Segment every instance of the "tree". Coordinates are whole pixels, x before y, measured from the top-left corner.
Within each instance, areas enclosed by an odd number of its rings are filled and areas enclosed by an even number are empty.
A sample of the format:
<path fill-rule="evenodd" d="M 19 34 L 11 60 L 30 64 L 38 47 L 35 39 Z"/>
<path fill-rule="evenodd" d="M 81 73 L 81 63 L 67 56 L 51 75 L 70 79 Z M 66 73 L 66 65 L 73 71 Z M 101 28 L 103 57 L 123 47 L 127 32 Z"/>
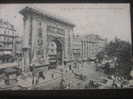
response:
<path fill-rule="evenodd" d="M 117 58 L 116 62 L 117 64 L 114 69 L 116 73 L 120 76 L 122 76 L 128 79 L 130 77 L 129 75 L 132 68 L 132 64 L 131 59 L 132 55 L 131 54 L 131 44 L 129 42 L 121 40 L 117 38 L 113 41 L 112 41 L 106 45 L 105 49 L 97 54 L 97 56 L 102 57 L 100 58 L 104 58 L 105 53 L 109 58 L 115 58 L 113 57 Z"/>

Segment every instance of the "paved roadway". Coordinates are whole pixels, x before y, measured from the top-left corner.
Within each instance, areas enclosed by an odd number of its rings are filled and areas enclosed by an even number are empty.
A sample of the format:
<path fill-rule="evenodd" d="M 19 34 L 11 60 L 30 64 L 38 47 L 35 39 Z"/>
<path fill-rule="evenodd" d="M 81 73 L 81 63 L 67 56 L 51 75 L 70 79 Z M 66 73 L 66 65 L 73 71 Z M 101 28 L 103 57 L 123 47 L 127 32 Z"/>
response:
<path fill-rule="evenodd" d="M 68 85 L 70 82 L 70 89 L 84 89 L 85 85 L 90 81 L 88 80 L 98 80 L 101 76 L 105 76 L 103 73 L 96 71 L 95 64 L 93 63 L 84 63 L 82 68 L 80 65 L 81 68 L 79 70 L 80 74 L 82 74 L 88 77 L 87 78 L 85 81 L 78 79 L 77 78 L 71 71 L 65 72 L 64 70 L 63 74 L 63 78 L 65 79 L 65 85 Z M 59 70 L 55 70 L 52 72 L 56 72 L 54 74 L 56 75 L 54 79 L 50 80 L 50 78 L 51 77 L 47 77 L 49 78 L 49 80 L 47 80 L 47 82 L 42 81 L 39 85 L 39 87 L 38 85 L 39 89 L 45 90 L 46 89 L 55 89 L 59 87 L 61 79 L 62 79 L 62 75 L 60 71 Z M 50 74 L 49 72 L 48 76 L 50 76 Z"/>
<path fill-rule="evenodd" d="M 93 63 L 84 63 L 82 67 L 81 65 L 79 69 L 79 74 L 82 74 L 88 77 L 87 78 L 85 81 L 78 79 L 77 78 L 71 71 L 67 71 L 66 73 L 66 70 L 65 72 L 66 68 L 65 69 L 63 72 L 63 77 L 65 81 L 65 85 L 68 85 L 70 82 L 70 87 L 68 88 L 73 89 L 84 89 L 84 87 L 89 81 L 90 80 L 96 80 L 100 78 L 98 77 L 104 76 L 104 74 L 100 72 L 96 71 L 95 64 Z M 40 90 L 44 90 L 57 89 L 59 88 L 62 77 L 62 73 L 59 69 L 58 67 L 57 69 L 49 70 L 46 74 L 45 72 L 46 79 L 44 80 L 40 78 L 40 82 L 39 83 L 36 87 Z M 32 77 L 31 73 L 29 73 L 25 75 L 24 74 L 25 78 L 23 77 L 19 78 L 17 85 L 24 87 L 26 87 L 30 89 L 32 89 Z M 52 78 L 52 74 L 54 74 L 54 78 Z"/>

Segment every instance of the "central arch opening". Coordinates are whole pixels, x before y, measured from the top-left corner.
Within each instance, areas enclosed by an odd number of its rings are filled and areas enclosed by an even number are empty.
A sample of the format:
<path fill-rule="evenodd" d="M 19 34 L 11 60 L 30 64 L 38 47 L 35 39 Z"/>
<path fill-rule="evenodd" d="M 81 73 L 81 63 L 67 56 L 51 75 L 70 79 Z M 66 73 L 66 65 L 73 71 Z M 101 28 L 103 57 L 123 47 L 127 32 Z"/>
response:
<path fill-rule="evenodd" d="M 62 46 L 61 42 L 57 39 L 53 39 L 55 40 L 51 40 L 49 43 L 48 48 L 48 52 L 49 62 L 54 64 L 61 65 L 63 60 L 62 59 Z"/>

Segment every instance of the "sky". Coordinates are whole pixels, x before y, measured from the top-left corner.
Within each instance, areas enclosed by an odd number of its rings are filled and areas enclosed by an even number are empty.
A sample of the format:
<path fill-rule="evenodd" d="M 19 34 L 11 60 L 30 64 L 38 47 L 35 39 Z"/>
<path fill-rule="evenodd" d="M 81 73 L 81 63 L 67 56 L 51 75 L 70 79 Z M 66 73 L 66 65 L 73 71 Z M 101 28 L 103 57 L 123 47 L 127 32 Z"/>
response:
<path fill-rule="evenodd" d="M 18 34 L 21 35 L 23 34 L 23 16 L 18 12 L 21 10 L 25 7 L 27 6 L 44 10 L 56 16 L 59 16 L 64 18 L 75 24 L 74 33 L 81 35 L 92 34 L 97 34 L 103 37 L 103 38 L 107 38 L 108 40 L 112 40 L 116 37 L 121 39 L 124 40 L 131 42 L 131 32 L 130 13 L 130 6 L 127 2 L 126 4 L 0 4 L 0 18 L 4 19 L 4 20 L 8 21 L 15 26 L 16 29 Z"/>

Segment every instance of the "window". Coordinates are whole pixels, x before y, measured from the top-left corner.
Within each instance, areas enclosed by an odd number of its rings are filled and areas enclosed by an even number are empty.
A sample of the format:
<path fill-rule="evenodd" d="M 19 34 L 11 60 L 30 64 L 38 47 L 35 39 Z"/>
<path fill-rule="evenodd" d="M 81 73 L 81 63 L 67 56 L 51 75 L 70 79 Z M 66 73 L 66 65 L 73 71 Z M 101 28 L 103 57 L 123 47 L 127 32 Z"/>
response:
<path fill-rule="evenodd" d="M 40 27 L 38 35 L 40 37 L 42 37 L 42 32 Z"/>
<path fill-rule="evenodd" d="M 0 25 L 0 33 L 1 35 L 3 31 L 3 27 L 2 29 Z"/>
<path fill-rule="evenodd" d="M 0 44 L 0 48 L 1 47 L 4 45 Z"/>
<path fill-rule="evenodd" d="M 4 34 L 6 34 L 6 30 L 4 30 Z"/>
<path fill-rule="evenodd" d="M 12 35 L 10 29 L 8 32 L 9 35 Z"/>
<path fill-rule="evenodd" d="M 10 33 L 12 34 L 10 35 L 15 36 L 15 33 L 13 32 Z"/>
<path fill-rule="evenodd" d="M 8 37 L 7 41 L 8 40 L 9 43 L 11 40 L 12 39 Z"/>
<path fill-rule="evenodd" d="M 4 39 L 3 35 L 2 37 L 1 35 L 1 41 L 5 40 Z"/>
<path fill-rule="evenodd" d="M 4 41 L 6 41 L 6 37 L 4 37 Z"/>
<path fill-rule="evenodd" d="M 51 52 L 54 52 L 54 49 L 51 49 Z"/>
<path fill-rule="evenodd" d="M 54 47 L 54 44 L 52 42 L 51 46 Z"/>
<path fill-rule="evenodd" d="M 9 35 L 9 30 L 7 30 L 7 34 Z"/>
<path fill-rule="evenodd" d="M 40 40 L 37 40 L 38 45 L 41 46 L 43 44 L 43 40 L 39 39 Z"/>
<path fill-rule="evenodd" d="M 8 47 L 11 48 L 12 48 L 12 44 L 9 44 Z"/>
<path fill-rule="evenodd" d="M 8 36 L 7 41 L 8 42 L 10 42 L 10 38 Z"/>

